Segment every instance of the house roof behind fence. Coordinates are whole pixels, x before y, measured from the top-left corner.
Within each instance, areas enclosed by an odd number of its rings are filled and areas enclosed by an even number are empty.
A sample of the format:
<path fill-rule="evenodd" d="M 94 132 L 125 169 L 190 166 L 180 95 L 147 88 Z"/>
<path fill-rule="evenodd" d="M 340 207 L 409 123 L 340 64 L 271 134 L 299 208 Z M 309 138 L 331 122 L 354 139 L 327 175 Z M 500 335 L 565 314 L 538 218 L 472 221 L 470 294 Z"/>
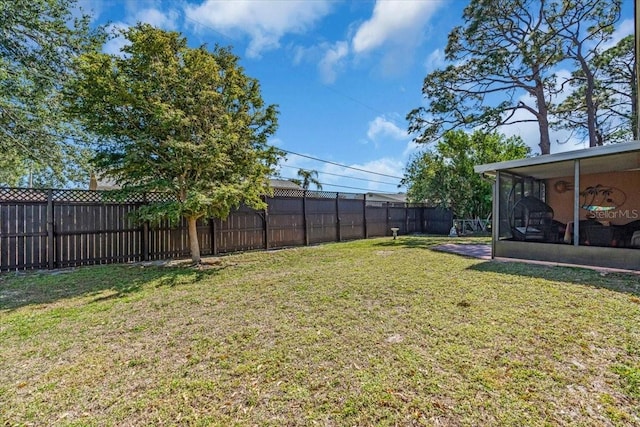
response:
<path fill-rule="evenodd" d="M 374 202 L 392 202 L 407 203 L 407 197 L 405 193 L 378 193 L 370 192 L 366 194 L 367 201 Z"/>
<path fill-rule="evenodd" d="M 269 182 L 270 182 L 270 186 L 275 189 L 288 189 L 303 190 L 303 187 L 291 181 L 282 179 L 270 179 Z"/>

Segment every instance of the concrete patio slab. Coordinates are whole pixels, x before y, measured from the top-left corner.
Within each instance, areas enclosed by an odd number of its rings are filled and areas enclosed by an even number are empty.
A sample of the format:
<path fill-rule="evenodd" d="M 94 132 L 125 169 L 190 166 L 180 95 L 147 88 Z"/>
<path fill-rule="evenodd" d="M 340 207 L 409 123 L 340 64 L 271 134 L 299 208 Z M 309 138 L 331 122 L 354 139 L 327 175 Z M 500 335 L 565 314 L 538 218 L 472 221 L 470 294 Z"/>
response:
<path fill-rule="evenodd" d="M 453 253 L 460 255 L 487 260 L 491 259 L 491 246 L 487 244 L 462 244 L 448 243 L 446 244 L 438 245 L 433 247 L 434 250 Z"/>
<path fill-rule="evenodd" d="M 449 243 L 435 246 L 432 249 L 444 252 L 452 253 L 464 256 L 486 260 L 491 260 L 491 246 L 487 244 L 462 244 Z M 539 261 L 498 257 L 500 258 L 494 258 L 494 261 L 505 262 L 515 262 L 539 265 L 550 266 L 581 268 L 589 269 L 599 271 L 603 273 L 628 273 L 640 275 L 640 271 L 622 269 L 598 267 L 565 263 Z"/>

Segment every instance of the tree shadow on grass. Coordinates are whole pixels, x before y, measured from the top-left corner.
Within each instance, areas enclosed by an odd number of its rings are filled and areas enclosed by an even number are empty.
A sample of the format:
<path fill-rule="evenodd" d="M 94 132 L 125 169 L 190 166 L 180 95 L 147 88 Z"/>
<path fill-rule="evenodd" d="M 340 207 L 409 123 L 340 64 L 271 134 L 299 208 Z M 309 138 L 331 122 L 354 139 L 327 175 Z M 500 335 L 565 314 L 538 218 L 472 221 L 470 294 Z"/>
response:
<path fill-rule="evenodd" d="M 134 265 L 113 265 L 87 266 L 70 269 L 21 273 L 5 273 L 0 276 L 0 311 L 13 310 L 26 306 L 52 303 L 71 298 L 96 295 L 95 302 L 119 298 L 136 293 L 149 286 L 162 287 L 170 287 L 194 283 L 216 274 L 227 266 L 219 265 L 212 268 L 200 269 L 184 267 L 147 266 L 136 264 Z M 112 291 L 106 295 L 106 291 Z"/>
<path fill-rule="evenodd" d="M 578 267 L 552 266 L 529 264 L 522 262 L 517 262 L 497 261 L 493 260 L 472 265 L 467 269 L 476 271 L 496 273 L 554 281 L 588 286 L 607 289 L 623 293 L 631 294 L 637 297 L 640 296 L 640 274 L 613 272 L 606 272 Z"/>

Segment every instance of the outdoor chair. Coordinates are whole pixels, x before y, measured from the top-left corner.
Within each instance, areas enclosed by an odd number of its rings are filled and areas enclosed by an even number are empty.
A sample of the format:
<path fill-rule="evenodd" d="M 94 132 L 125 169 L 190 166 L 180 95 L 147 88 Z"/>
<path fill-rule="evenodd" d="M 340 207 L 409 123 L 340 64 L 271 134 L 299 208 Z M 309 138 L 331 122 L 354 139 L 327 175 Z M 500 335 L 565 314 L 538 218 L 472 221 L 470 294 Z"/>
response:
<path fill-rule="evenodd" d="M 640 220 L 635 220 L 624 225 L 620 226 L 621 230 L 620 232 L 621 238 L 621 245 L 628 247 L 640 247 L 640 242 L 637 237 L 640 233 Z"/>
<path fill-rule="evenodd" d="M 579 241 L 580 245 L 585 245 L 587 246 L 592 245 L 590 237 L 594 236 L 599 233 L 596 229 L 604 227 L 599 221 L 592 219 L 588 219 L 584 220 L 579 220 Z"/>
<path fill-rule="evenodd" d="M 610 246 L 614 245 L 615 227 L 610 226 L 606 226 L 598 222 L 591 222 L 580 226 L 581 244 L 592 246 Z"/>
<path fill-rule="evenodd" d="M 558 239 L 558 222 L 553 221 L 554 210 L 543 201 L 534 197 L 526 196 L 516 202 L 512 209 L 510 217 L 510 224 L 513 236 L 517 240 L 525 241 L 556 242 Z"/>

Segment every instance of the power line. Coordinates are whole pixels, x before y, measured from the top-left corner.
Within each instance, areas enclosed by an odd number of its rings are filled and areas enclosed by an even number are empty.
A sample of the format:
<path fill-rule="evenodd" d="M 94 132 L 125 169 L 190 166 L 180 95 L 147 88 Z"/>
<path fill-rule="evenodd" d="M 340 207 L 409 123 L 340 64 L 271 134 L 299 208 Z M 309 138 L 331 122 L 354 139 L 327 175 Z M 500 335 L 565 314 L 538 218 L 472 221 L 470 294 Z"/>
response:
<path fill-rule="evenodd" d="M 362 178 L 345 175 L 337 174 L 328 172 L 320 171 L 314 171 L 320 174 L 328 175 L 345 178 L 370 182 L 382 184 L 393 185 L 398 185 L 397 183 L 393 183 Z M 283 164 L 278 166 L 283 167 L 285 167 L 293 169 L 297 169 L 299 170 L 301 169 L 308 170 L 304 168 L 299 168 L 294 166 L 286 165 Z"/>
<path fill-rule="evenodd" d="M 334 88 L 324 84 L 321 85 L 326 89 L 331 91 L 345 98 L 350 100 L 355 103 L 360 105 L 376 113 L 385 115 L 385 113 L 376 108 L 369 105 L 345 93 L 339 91 Z"/>
<path fill-rule="evenodd" d="M 335 162 L 321 159 L 316 157 L 311 156 L 297 153 L 277 147 L 273 147 L 280 151 L 290 154 L 306 158 L 325 163 L 331 164 L 345 168 L 371 174 L 397 179 L 404 179 L 401 177 L 396 176 L 375 172 L 359 168 L 349 166 Z"/>
<path fill-rule="evenodd" d="M 329 186 L 343 188 L 349 189 L 358 190 L 369 192 L 373 192 L 374 190 L 367 188 L 356 187 L 340 185 L 336 184 L 322 183 L 318 183 L 323 187 L 325 186 Z M 298 178 L 280 177 L 273 177 L 276 179 L 295 180 Z"/>
<path fill-rule="evenodd" d="M 279 150 L 286 153 L 326 163 L 331 164 L 345 168 L 362 172 L 401 180 L 405 178 L 371 171 L 359 168 L 353 167 L 330 161 L 321 159 L 315 157 L 297 153 L 276 147 Z M 362 106 L 380 114 L 384 114 L 383 112 L 357 99 L 328 86 L 329 85 L 322 85 L 324 88 L 342 96 Z M 234 39 L 220 32 L 211 26 L 189 17 L 185 14 L 185 18 L 193 22 L 211 30 L 225 38 Z M 321 172 L 329 175 L 342 176 L 325 172 Z M 390 184 L 378 181 L 380 183 L 391 185 L 398 185 L 396 184 Z M 376 181 L 368 180 L 371 182 L 376 182 Z M 353 179 L 359 179 L 358 177 Z"/>
<path fill-rule="evenodd" d="M 294 152 L 277 147 L 272 147 L 278 150 L 286 153 L 321 162 L 338 166 L 344 168 L 375 175 L 401 180 L 405 178 L 363 169 L 350 166 L 327 160 L 322 159 L 315 157 Z M 44 132 L 42 134 L 76 142 L 76 143 L 85 144 L 89 143 L 89 141 L 76 138 L 72 136 L 57 135 L 52 133 Z M 356 179 L 390 185 L 398 185 L 395 184 L 367 179 L 354 177 L 326 172 L 318 172 L 324 174 L 347 178 Z M 27 112 L 27 110 L 20 107 L 16 109 Z M 278 166 L 293 167 L 288 165 L 280 165 Z"/>
<path fill-rule="evenodd" d="M 190 17 L 185 13 L 184 16 L 185 19 L 193 22 L 194 23 L 206 28 L 221 36 L 226 39 L 230 40 L 235 41 L 236 39 L 217 30 L 211 26 L 203 23 Z"/>
<path fill-rule="evenodd" d="M 321 159 L 314 157 L 298 153 L 275 147 L 279 150 L 286 153 L 318 161 L 361 172 L 401 180 L 405 178 L 386 174 L 380 173 L 345 165 L 339 163 Z M 321 85 L 326 89 L 345 97 L 356 103 L 377 113 L 384 114 L 379 110 L 355 98 L 340 92 L 326 85 Z M 206 28 L 227 39 L 233 40 L 235 39 L 219 31 L 211 26 L 184 14 L 184 18 L 194 23 Z M 370 182 L 375 182 L 390 185 L 398 185 L 379 181 L 367 180 Z M 348 177 L 343 175 L 334 174 L 326 172 L 321 173 L 342 177 Z M 352 178 L 363 180 L 362 178 Z"/>

